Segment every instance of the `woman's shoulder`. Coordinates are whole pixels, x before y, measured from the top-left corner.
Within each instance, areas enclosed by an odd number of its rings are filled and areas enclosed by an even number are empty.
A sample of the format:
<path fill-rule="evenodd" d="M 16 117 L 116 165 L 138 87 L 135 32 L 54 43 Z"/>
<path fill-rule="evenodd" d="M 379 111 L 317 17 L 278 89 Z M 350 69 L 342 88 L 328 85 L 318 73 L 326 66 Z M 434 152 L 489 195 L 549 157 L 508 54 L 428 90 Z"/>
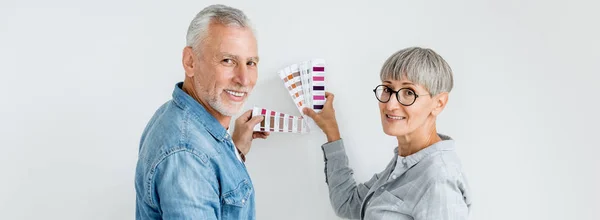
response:
<path fill-rule="evenodd" d="M 463 172 L 462 165 L 458 156 L 454 151 L 440 151 L 433 154 L 419 162 L 415 167 L 428 182 L 435 182 L 452 180 L 463 179 Z"/>

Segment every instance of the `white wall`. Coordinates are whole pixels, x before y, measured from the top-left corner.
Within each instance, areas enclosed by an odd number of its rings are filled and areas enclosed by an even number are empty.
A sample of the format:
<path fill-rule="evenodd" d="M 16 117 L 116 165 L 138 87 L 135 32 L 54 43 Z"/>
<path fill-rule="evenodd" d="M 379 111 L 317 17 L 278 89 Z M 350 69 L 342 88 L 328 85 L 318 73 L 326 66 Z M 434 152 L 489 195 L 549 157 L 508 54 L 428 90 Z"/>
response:
<path fill-rule="evenodd" d="M 0 219 L 132 219 L 134 215 L 134 171 L 140 134 L 156 108 L 169 98 L 174 84 L 184 77 L 180 61 L 187 26 L 195 14 L 210 3 L 221 2 L 243 9 L 256 24 L 261 58 L 259 82 L 246 107 L 259 106 L 291 113 L 296 111 L 275 74 L 276 70 L 293 62 L 319 57 L 327 60 L 328 90 L 336 94 L 335 107 L 351 163 L 358 181 L 365 181 L 381 170 L 392 156 L 395 139 L 384 135 L 381 129 L 376 101 L 371 91 L 378 82 L 379 67 L 390 54 L 402 48 L 415 45 L 433 48 L 448 60 L 455 73 L 455 85 L 448 107 L 439 119 L 439 131 L 455 138 L 475 196 L 472 219 L 599 219 L 600 167 L 597 133 L 600 122 L 597 90 L 600 80 L 598 63 L 600 58 L 599 3 L 581 0 L 563 1 L 528 0 L 524 1 L 461 0 L 451 1 L 369 1 L 362 3 L 323 1 L 166 1 L 1 1 L 0 6 Z M 321 133 L 306 135 L 273 134 L 268 140 L 255 141 L 247 163 L 256 188 L 257 219 L 336 219 L 329 204 L 320 147 L 325 140 Z"/>

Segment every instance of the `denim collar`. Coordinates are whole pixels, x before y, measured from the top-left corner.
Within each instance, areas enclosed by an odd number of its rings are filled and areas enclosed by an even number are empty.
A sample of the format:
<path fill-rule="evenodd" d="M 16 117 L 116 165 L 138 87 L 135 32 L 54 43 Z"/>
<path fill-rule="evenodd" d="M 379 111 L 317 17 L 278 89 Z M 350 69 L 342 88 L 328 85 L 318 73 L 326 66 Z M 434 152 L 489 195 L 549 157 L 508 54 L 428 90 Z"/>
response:
<path fill-rule="evenodd" d="M 437 133 L 442 140 L 415 153 L 405 157 L 399 156 L 398 153 L 398 146 L 394 150 L 395 155 L 398 155 L 397 161 L 398 162 L 402 162 L 405 167 L 411 167 L 427 157 L 433 153 L 440 151 L 447 151 L 454 150 L 454 140 L 450 137 L 446 135 Z"/>
<path fill-rule="evenodd" d="M 217 119 L 206 110 L 204 106 L 197 101 L 184 91 L 182 90 L 183 82 L 180 82 L 176 84 L 172 95 L 173 99 L 177 106 L 195 116 L 195 117 L 205 128 L 214 138 L 222 142 L 227 139 L 229 135 L 227 131 L 220 123 Z"/>

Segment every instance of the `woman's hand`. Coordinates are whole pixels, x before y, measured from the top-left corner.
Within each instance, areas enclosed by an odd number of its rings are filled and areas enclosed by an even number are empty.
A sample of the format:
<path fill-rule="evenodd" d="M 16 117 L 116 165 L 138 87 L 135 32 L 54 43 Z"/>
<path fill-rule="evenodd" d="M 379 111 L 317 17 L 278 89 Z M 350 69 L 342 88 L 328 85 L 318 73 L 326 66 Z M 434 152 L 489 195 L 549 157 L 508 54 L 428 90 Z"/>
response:
<path fill-rule="evenodd" d="M 333 105 L 334 96 L 332 93 L 326 92 L 326 102 L 321 112 L 317 113 L 313 110 L 309 108 L 304 108 L 303 111 L 304 114 L 312 118 L 326 135 L 329 142 L 335 141 L 340 139 L 340 135 L 338 125 L 335 116 L 335 111 Z"/>

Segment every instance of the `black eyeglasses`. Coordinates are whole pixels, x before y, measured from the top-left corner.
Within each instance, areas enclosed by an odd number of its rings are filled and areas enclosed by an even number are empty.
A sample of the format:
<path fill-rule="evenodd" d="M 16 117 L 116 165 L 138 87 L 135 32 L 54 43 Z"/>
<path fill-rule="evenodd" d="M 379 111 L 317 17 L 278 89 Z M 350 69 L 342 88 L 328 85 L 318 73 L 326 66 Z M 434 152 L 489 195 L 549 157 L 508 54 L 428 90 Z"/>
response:
<path fill-rule="evenodd" d="M 395 91 L 391 88 L 385 85 L 379 85 L 372 91 L 374 92 L 376 97 L 380 102 L 385 103 L 389 102 L 390 98 L 391 98 L 392 94 L 396 94 L 396 97 L 399 103 L 405 106 L 409 106 L 413 104 L 420 95 L 416 94 L 416 93 L 413 89 L 409 88 L 402 88 L 397 91 Z M 420 94 L 423 95 L 430 95 L 428 94 Z"/>

